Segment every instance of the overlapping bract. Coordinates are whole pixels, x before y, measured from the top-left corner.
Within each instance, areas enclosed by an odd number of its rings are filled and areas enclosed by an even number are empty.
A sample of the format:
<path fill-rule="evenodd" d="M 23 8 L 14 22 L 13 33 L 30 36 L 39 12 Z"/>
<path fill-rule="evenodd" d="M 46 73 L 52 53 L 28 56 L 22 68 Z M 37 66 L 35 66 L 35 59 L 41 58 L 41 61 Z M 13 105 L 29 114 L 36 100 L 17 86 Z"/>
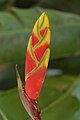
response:
<path fill-rule="evenodd" d="M 36 100 L 38 96 L 44 81 L 45 76 L 48 64 L 50 52 L 50 34 L 49 21 L 47 15 L 44 13 L 43 13 L 36 22 L 33 29 L 31 37 L 30 37 L 27 49 L 26 57 L 25 70 L 25 90 L 27 94 L 32 100 Z"/>

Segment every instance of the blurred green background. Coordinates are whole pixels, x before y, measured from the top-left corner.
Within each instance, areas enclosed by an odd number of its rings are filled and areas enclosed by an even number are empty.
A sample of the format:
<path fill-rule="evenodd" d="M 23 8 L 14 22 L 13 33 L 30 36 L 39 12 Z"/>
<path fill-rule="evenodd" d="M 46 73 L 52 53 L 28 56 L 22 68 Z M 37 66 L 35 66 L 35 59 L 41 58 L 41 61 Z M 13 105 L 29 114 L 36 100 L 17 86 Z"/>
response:
<path fill-rule="evenodd" d="M 23 106 L 19 98 L 17 87 L 15 68 L 15 65 L 18 64 L 21 77 L 24 81 L 24 68 L 26 49 L 28 40 L 31 33 L 31 31 L 36 20 L 44 10 L 48 15 L 50 20 L 51 34 L 51 53 L 48 71 L 46 77 L 42 90 L 39 97 L 38 101 L 41 107 L 42 113 L 42 119 L 45 120 L 80 120 L 80 0 L 0 0 L 0 120 L 31 120 L 23 107 Z"/>

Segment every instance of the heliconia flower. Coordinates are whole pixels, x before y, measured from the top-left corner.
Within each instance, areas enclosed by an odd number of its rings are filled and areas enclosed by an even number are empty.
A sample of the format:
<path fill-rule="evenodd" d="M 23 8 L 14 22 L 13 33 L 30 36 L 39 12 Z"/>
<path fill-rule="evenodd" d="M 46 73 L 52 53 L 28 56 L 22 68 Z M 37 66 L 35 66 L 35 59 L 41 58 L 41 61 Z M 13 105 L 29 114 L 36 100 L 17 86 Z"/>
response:
<path fill-rule="evenodd" d="M 40 115 L 39 116 L 40 112 L 38 106 L 36 102 L 37 97 L 38 97 L 42 86 L 44 81 L 47 69 L 50 53 L 50 33 L 49 20 L 46 14 L 44 13 L 42 13 L 42 14 L 36 22 L 33 29 L 31 36 L 30 36 L 28 45 L 27 50 L 26 56 L 25 69 L 25 84 L 26 85 L 22 86 L 22 83 L 20 79 L 20 76 L 17 70 L 17 76 L 19 77 L 17 77 L 19 93 L 21 100 L 25 108 L 26 109 L 33 120 L 41 120 Z"/>

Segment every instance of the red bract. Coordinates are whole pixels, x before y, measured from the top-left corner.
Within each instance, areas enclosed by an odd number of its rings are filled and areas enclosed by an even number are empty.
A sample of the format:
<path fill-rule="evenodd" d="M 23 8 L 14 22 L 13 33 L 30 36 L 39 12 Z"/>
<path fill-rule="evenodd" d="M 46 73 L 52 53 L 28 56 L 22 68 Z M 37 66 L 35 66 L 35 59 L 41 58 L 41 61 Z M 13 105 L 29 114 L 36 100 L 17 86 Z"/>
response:
<path fill-rule="evenodd" d="M 37 59 L 39 62 L 42 58 L 46 50 L 49 46 L 47 43 L 44 44 L 35 49 L 34 53 L 36 58 L 37 58 Z"/>
<path fill-rule="evenodd" d="M 42 86 L 45 75 L 46 71 L 46 67 L 44 66 L 43 66 L 40 68 L 31 75 L 29 75 L 31 76 L 27 78 L 27 82 L 25 86 L 25 90 L 27 91 L 28 95 L 32 100 L 36 99 L 39 93 Z"/>
<path fill-rule="evenodd" d="M 25 74 L 27 70 L 27 74 L 28 73 L 33 70 L 36 66 L 36 62 L 35 61 L 31 56 L 29 51 L 27 49 L 27 55 L 26 59 L 27 63 L 25 66 Z"/>
<path fill-rule="evenodd" d="M 34 47 L 36 43 L 40 42 L 39 41 L 34 32 L 32 34 L 32 47 Z"/>

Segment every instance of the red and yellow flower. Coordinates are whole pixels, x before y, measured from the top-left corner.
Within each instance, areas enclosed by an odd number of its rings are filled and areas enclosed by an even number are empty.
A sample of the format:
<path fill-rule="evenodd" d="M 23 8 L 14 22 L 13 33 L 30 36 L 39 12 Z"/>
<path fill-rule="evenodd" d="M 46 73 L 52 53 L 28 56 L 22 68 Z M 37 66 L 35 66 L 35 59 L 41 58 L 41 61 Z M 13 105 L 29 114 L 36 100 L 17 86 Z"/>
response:
<path fill-rule="evenodd" d="M 29 40 L 26 56 L 25 71 L 25 88 L 26 92 L 31 99 L 35 100 L 38 96 L 41 89 L 42 85 L 44 81 L 45 76 L 48 64 L 50 52 L 50 34 L 49 21 L 47 15 L 44 13 L 43 13 L 36 22 L 33 29 L 32 34 Z"/>
<path fill-rule="evenodd" d="M 30 37 L 27 49 L 26 57 L 25 68 L 25 85 L 22 85 L 22 83 L 17 67 L 16 68 L 17 77 L 18 87 L 19 95 L 24 107 L 33 120 L 41 120 L 39 107 L 38 106 L 36 102 L 36 100 L 39 95 L 40 91 L 44 81 L 47 69 L 50 53 L 50 34 L 49 21 L 47 15 L 44 13 L 43 13 L 36 22 L 33 29 L 32 34 Z"/>

